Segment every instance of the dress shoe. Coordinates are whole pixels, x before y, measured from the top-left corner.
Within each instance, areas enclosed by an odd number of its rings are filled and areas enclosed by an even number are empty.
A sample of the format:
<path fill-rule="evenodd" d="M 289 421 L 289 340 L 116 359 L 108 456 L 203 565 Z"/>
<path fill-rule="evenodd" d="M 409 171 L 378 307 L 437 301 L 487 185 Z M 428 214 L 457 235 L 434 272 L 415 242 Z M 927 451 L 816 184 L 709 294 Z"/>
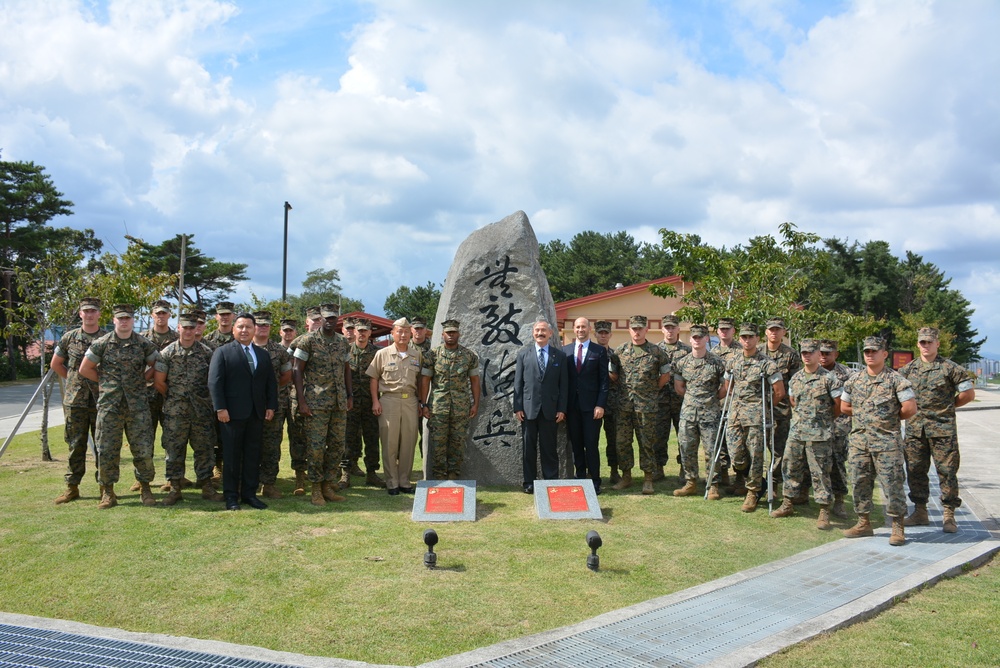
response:
<path fill-rule="evenodd" d="M 595 494 L 597 495 L 601 495 L 602 493 L 601 487 L 595 486 Z"/>
<path fill-rule="evenodd" d="M 528 484 L 530 485 L 525 485 L 523 486 L 523 490 L 525 494 L 533 494 L 534 492 L 534 488 L 532 484 Z"/>
<path fill-rule="evenodd" d="M 400 486 L 399 491 L 404 494 L 415 494 L 415 488 L 413 487 L 401 487 Z"/>
<path fill-rule="evenodd" d="M 225 503 L 226 505 L 226 509 L 230 511 L 236 511 L 240 510 L 240 505 L 237 499 L 227 499 Z"/>
<path fill-rule="evenodd" d="M 393 496 L 399 495 L 400 491 L 399 488 L 388 488 L 387 491 L 388 495 Z"/>
<path fill-rule="evenodd" d="M 251 507 L 255 509 L 262 510 L 267 508 L 267 505 L 256 496 L 242 498 L 242 502 Z"/>

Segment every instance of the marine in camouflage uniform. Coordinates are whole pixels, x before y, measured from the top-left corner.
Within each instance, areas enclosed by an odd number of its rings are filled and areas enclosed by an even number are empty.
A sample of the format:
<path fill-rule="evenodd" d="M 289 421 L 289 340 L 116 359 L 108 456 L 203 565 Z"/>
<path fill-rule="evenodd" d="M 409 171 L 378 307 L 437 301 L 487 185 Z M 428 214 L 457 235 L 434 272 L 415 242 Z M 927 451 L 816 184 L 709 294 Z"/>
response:
<path fill-rule="evenodd" d="M 79 498 L 79 485 L 86 471 L 88 436 L 96 430 L 97 402 L 99 391 L 98 383 L 83 377 L 79 374 L 79 367 L 89 346 L 104 334 L 98 323 L 102 300 L 95 298 L 84 298 L 81 302 L 79 311 L 82 323 L 81 327 L 66 332 L 61 338 L 53 352 L 51 368 L 66 381 L 63 397 L 63 406 L 65 422 L 65 439 L 69 449 L 67 472 L 64 477 L 67 487 L 66 491 L 54 501 L 58 505 Z"/>
<path fill-rule="evenodd" d="M 799 354 L 793 349 L 782 341 L 787 331 L 784 320 L 780 318 L 773 318 L 767 321 L 768 342 L 763 349 L 764 353 L 775 362 L 782 376 L 786 390 L 793 374 L 803 367 Z M 791 407 L 787 395 L 781 400 L 774 403 L 774 432 L 773 436 L 774 448 L 772 469 L 775 473 L 779 473 L 790 426 L 791 416 Z"/>
<path fill-rule="evenodd" d="M 352 388 L 347 343 L 345 338 L 336 331 L 339 310 L 336 304 L 322 304 L 320 310 L 324 323 L 321 330 L 300 337 L 293 355 L 293 374 L 298 400 L 298 412 L 303 421 L 303 428 L 307 445 L 308 477 L 312 485 L 313 496 L 312 501 L 315 505 L 322 505 L 327 501 L 341 501 L 346 498 L 336 493 L 345 443 L 347 412 L 352 406 Z"/>
<path fill-rule="evenodd" d="M 917 398 L 918 413 L 907 421 L 904 448 L 909 497 L 916 507 L 913 514 L 907 518 L 907 525 L 929 525 L 926 508 L 930 495 L 928 473 L 932 457 L 939 479 L 942 505 L 944 509 L 944 531 L 951 533 L 958 530 L 954 520 L 954 510 L 961 506 L 957 476 L 960 458 L 954 409 L 975 399 L 974 383 L 966 370 L 954 362 L 938 355 L 939 333 L 936 328 L 926 327 L 918 330 L 918 342 L 920 356 L 901 368 L 898 372 L 911 382 Z"/>
<path fill-rule="evenodd" d="M 721 358 L 707 351 L 708 328 L 702 325 L 692 325 L 691 330 L 692 352 L 672 364 L 672 376 L 677 394 L 683 398 L 679 418 L 678 442 L 682 460 L 685 485 L 674 492 L 675 496 L 695 495 L 698 476 L 698 448 L 700 443 L 704 450 L 706 472 L 711 468 L 721 417 L 720 395 L 724 392 L 725 363 Z M 708 483 L 708 499 L 716 501 L 719 497 L 720 466 L 716 466 Z"/>
<path fill-rule="evenodd" d="M 421 367 L 420 410 L 427 419 L 431 450 L 433 480 L 458 480 L 461 474 L 467 435 L 470 421 L 478 411 L 480 394 L 479 375 L 479 358 L 477 354 L 458 343 L 460 322 L 450 318 L 442 323 L 443 344 L 421 355 Z M 433 388 L 428 399 L 428 388 Z"/>
<path fill-rule="evenodd" d="M 306 473 L 308 466 L 306 436 L 303 428 L 304 424 L 304 416 L 299 415 L 296 389 L 294 382 L 290 385 L 289 395 L 288 432 L 290 464 L 295 473 L 295 488 L 293 494 L 298 495 L 304 495 L 307 480 Z M 294 358 L 294 352 L 301 340 L 310 333 L 320 329 L 324 320 L 320 314 L 318 305 L 306 309 L 306 321 L 307 333 L 293 339 L 286 349 L 290 356 Z"/>
<path fill-rule="evenodd" d="M 415 346 L 423 354 L 429 352 L 431 348 L 430 332 L 427 328 L 427 322 L 424 317 L 418 315 L 410 319 L 411 339 L 411 345 Z M 424 418 L 422 410 L 418 410 L 418 421 L 417 428 L 418 440 L 417 447 L 422 456 L 424 455 L 423 441 L 424 431 Z"/>
<path fill-rule="evenodd" d="M 203 342 L 212 347 L 213 351 L 221 346 L 234 340 L 233 329 L 233 322 L 235 306 L 233 302 L 223 301 L 216 305 L 215 319 L 219 327 L 204 337 Z M 219 431 L 218 422 L 216 422 L 216 429 L 217 437 L 215 451 L 215 468 L 213 476 L 216 480 L 221 480 L 223 460 L 221 435 Z"/>
<path fill-rule="evenodd" d="M 659 390 L 669 379 L 669 355 L 656 345 L 646 339 L 648 321 L 645 316 L 632 316 L 629 321 L 631 340 L 618 347 L 615 352 L 621 365 L 611 372 L 618 373 L 621 391 L 617 424 L 618 463 L 621 470 L 621 480 L 612 488 L 621 490 L 631 486 L 631 470 L 634 465 L 633 434 L 638 442 L 640 468 L 644 474 L 643 494 L 653 494 L 653 475 L 659 468 L 656 458 L 657 420 L 659 409 Z"/>
<path fill-rule="evenodd" d="M 370 340 L 371 322 L 366 318 L 355 319 L 356 339 L 349 352 L 352 381 L 352 388 L 359 388 L 354 394 L 354 404 L 347 417 L 346 448 L 342 468 L 354 474 L 359 473 L 358 461 L 363 455 L 365 466 L 366 484 L 383 488 L 386 482 L 377 475 L 380 459 L 380 449 L 378 420 L 372 411 L 371 393 L 363 390 L 369 382 L 366 372 L 378 349 Z"/>
<path fill-rule="evenodd" d="M 195 340 L 194 331 L 197 326 L 197 316 L 191 312 L 179 316 L 179 327 L 182 331 L 178 340 L 169 344 L 162 350 L 154 366 L 154 386 L 164 399 L 162 414 L 162 432 L 161 443 L 166 453 L 165 467 L 170 493 L 163 500 L 164 505 L 173 505 L 182 498 L 181 491 L 185 474 L 187 447 L 189 443 L 193 452 L 196 483 L 206 500 L 222 501 L 224 497 L 213 487 L 211 479 L 214 464 L 215 426 L 215 415 L 208 387 L 208 376 L 212 350 L 205 344 Z"/>
<path fill-rule="evenodd" d="M 852 415 L 852 430 L 849 437 L 849 464 L 852 471 L 855 508 L 859 517 L 858 524 L 844 532 L 845 537 L 873 536 L 869 515 L 873 508 L 872 496 L 877 476 L 886 504 L 886 513 L 894 520 L 890 545 L 902 545 L 905 540 L 903 520 L 906 510 L 904 490 L 904 454 L 901 433 L 901 421 L 916 412 L 916 396 L 909 381 L 884 363 L 888 356 L 884 339 L 875 336 L 864 339 L 865 369 L 853 375 L 845 384 L 842 399 L 843 409 Z"/>
<path fill-rule="evenodd" d="M 743 488 L 745 480 L 746 498 L 741 509 L 745 512 L 751 512 L 755 510 L 763 485 L 764 452 L 766 436 L 764 428 L 764 400 L 762 393 L 766 386 L 771 386 L 767 401 L 784 398 L 785 390 L 781 375 L 776 364 L 759 350 L 759 330 L 757 324 L 745 323 L 740 326 L 740 336 L 743 354 L 732 359 L 727 366 L 727 393 L 733 393 L 727 429 L 727 437 L 734 470 L 737 474 L 736 490 Z"/>
<path fill-rule="evenodd" d="M 829 511 L 832 500 L 830 473 L 833 462 L 834 419 L 839 410 L 839 398 L 842 393 L 842 385 L 835 375 L 828 372 L 819 365 L 819 342 L 813 339 L 804 339 L 799 343 L 803 367 L 792 376 L 787 393 L 793 409 L 787 446 L 782 464 L 783 488 L 783 501 L 781 506 L 770 514 L 774 517 L 786 517 L 793 514 L 793 499 L 808 492 L 803 487 L 809 475 L 812 481 L 815 501 L 821 506 L 817 529 L 830 530 Z"/>
<path fill-rule="evenodd" d="M 671 426 L 678 432 L 682 397 L 676 393 L 673 382 L 668 382 L 659 390 L 657 424 L 657 434 L 655 444 L 655 452 L 657 469 L 654 473 L 654 480 L 660 480 L 663 476 L 662 468 L 669 461 L 668 448 Z M 662 320 L 662 331 L 665 339 L 657 346 L 667 354 L 668 364 L 672 366 L 682 357 L 690 352 L 691 346 L 679 340 L 679 319 L 673 315 L 665 315 Z M 681 466 L 681 477 L 685 476 L 680 448 L 676 459 Z"/>
<path fill-rule="evenodd" d="M 275 486 L 280 465 L 281 447 L 286 416 L 284 409 L 287 404 L 292 365 L 291 358 L 285 346 L 270 339 L 272 317 L 270 311 L 258 311 L 253 313 L 255 322 L 255 332 L 254 343 L 268 352 L 274 373 L 278 394 L 278 406 L 271 421 L 265 421 L 263 426 L 259 472 L 259 482 L 262 486 L 261 495 L 270 499 L 282 499 L 282 494 Z"/>
<path fill-rule="evenodd" d="M 832 443 L 831 491 L 834 499 L 831 509 L 832 514 L 841 518 L 846 518 L 847 514 L 842 501 L 848 492 L 848 478 L 846 465 L 848 452 L 847 445 L 847 439 L 851 429 L 851 416 L 842 414 L 835 418 L 835 428 Z M 821 364 L 827 371 L 834 374 L 843 386 L 852 374 L 852 370 L 836 361 L 838 350 L 837 342 L 830 339 L 822 339 L 819 344 Z"/>
<path fill-rule="evenodd" d="M 123 430 L 127 438 L 132 455 L 136 479 L 140 482 L 141 496 L 144 505 L 156 505 L 148 484 L 154 479 L 152 426 L 145 384 L 159 355 L 155 345 L 147 339 L 132 331 L 134 309 L 133 305 L 117 305 L 113 308 L 115 330 L 94 341 L 87 352 L 80 368 L 81 374 L 99 383 L 100 391 L 97 404 L 96 439 L 98 458 L 98 478 L 104 489 L 99 508 L 110 508 L 118 503 L 113 487 L 120 477 L 120 457 Z"/>
<path fill-rule="evenodd" d="M 158 300 L 152 304 L 153 326 L 140 334 L 153 342 L 160 352 L 167 346 L 178 339 L 178 333 L 167 325 L 171 312 L 171 304 L 164 300 Z M 155 388 L 150 381 L 147 386 L 153 430 L 154 442 L 157 426 L 161 424 L 161 420 L 164 398 Z"/>
<path fill-rule="evenodd" d="M 609 372 L 608 395 L 603 422 L 603 426 L 606 444 L 605 451 L 606 460 L 610 470 L 609 484 L 613 486 L 620 481 L 618 469 L 617 446 L 617 416 L 619 409 L 620 394 L 619 378 L 617 370 L 620 366 L 620 361 L 615 350 L 611 348 L 609 344 L 613 325 L 612 321 L 602 320 L 594 324 L 595 340 L 607 350 L 609 361 Z"/>
<path fill-rule="evenodd" d="M 722 317 L 718 319 L 716 328 L 720 342 L 710 349 L 710 352 L 722 359 L 726 366 L 734 357 L 742 356 L 742 350 L 738 337 L 732 337 L 735 333 L 735 321 L 731 318 Z M 721 475 L 720 484 L 725 487 L 729 487 L 729 469 L 731 465 L 731 460 L 726 435 L 727 430 L 723 427 L 720 442 L 720 450 L 717 465 Z M 730 343 L 724 343 L 728 339 Z M 726 415 L 721 417 L 725 419 Z"/>

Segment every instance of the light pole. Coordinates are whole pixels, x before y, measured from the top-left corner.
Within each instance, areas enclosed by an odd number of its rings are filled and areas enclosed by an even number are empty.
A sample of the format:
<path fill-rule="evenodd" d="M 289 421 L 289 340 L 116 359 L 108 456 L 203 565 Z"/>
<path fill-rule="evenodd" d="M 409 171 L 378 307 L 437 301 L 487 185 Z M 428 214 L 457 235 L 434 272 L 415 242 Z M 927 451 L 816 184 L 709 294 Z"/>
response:
<path fill-rule="evenodd" d="M 283 256 L 282 296 L 282 302 L 286 302 L 287 261 L 288 235 L 288 213 L 292 208 L 289 202 L 285 200 L 284 205 L 284 233 Z"/>

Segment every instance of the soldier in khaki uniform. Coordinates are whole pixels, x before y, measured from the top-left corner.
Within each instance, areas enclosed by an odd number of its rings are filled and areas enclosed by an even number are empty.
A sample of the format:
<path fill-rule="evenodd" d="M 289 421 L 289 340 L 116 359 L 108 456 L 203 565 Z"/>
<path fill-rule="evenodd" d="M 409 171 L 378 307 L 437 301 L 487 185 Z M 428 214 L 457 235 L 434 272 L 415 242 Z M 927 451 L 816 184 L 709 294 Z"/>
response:
<path fill-rule="evenodd" d="M 211 480 L 214 462 L 215 428 L 215 416 L 208 388 L 208 375 L 212 352 L 208 346 L 194 339 L 198 322 L 196 314 L 186 313 L 179 316 L 179 339 L 164 348 L 154 366 L 154 386 L 164 399 L 162 420 L 163 428 L 161 442 L 166 453 L 165 467 L 169 493 L 163 500 L 163 505 L 172 506 L 182 499 L 182 482 L 185 478 L 186 453 L 189 442 L 194 455 L 194 469 L 198 486 L 202 491 L 202 499 L 222 502 L 223 496 L 214 487 Z"/>
<path fill-rule="evenodd" d="M 342 463 L 342 470 L 349 471 L 351 475 L 365 475 L 367 485 L 382 488 L 386 488 L 386 483 L 378 474 L 380 454 L 378 418 L 372 412 L 371 396 L 368 389 L 369 377 L 365 374 L 379 348 L 370 341 L 371 323 L 368 318 L 357 318 L 355 322 L 356 335 L 355 343 L 350 347 L 350 364 L 352 379 L 352 387 L 358 388 L 354 396 L 353 408 L 348 412 L 345 457 Z M 366 471 L 361 472 L 358 461 L 363 455 Z"/>
<path fill-rule="evenodd" d="M 153 374 L 153 365 L 160 356 L 155 344 L 133 331 L 134 306 L 126 304 L 113 306 L 114 330 L 93 342 L 81 363 L 79 374 L 99 384 L 100 390 L 97 406 L 96 434 L 99 480 L 104 488 L 98 508 L 105 509 L 118 505 L 114 487 L 120 476 L 120 455 L 123 431 L 127 435 L 136 477 L 140 483 L 142 505 L 153 506 L 156 502 L 149 486 L 154 477 L 152 426 L 145 384 Z"/>
<path fill-rule="evenodd" d="M 289 401 L 289 390 L 292 373 L 292 361 L 286 347 L 270 339 L 272 316 L 269 311 L 258 311 L 253 313 L 256 324 L 255 328 L 254 343 L 267 351 L 270 357 L 278 390 L 278 407 L 272 419 L 264 422 L 261 445 L 261 455 L 259 471 L 259 482 L 261 486 L 261 495 L 269 499 L 282 499 L 282 494 L 275 486 L 280 464 L 281 446 L 286 416 L 285 409 Z"/>
<path fill-rule="evenodd" d="M 478 411 L 481 390 L 479 382 L 479 355 L 459 344 L 460 322 L 451 318 L 442 323 L 442 344 L 422 355 L 420 406 L 423 415 L 428 421 L 433 456 L 432 475 L 435 480 L 456 480 L 460 478 L 469 423 Z M 426 402 L 431 387 L 430 401 Z"/>
<path fill-rule="evenodd" d="M 656 454 L 657 467 L 653 477 L 654 482 L 665 478 L 663 468 L 669 460 L 668 445 L 671 425 L 676 433 L 679 429 L 679 418 L 682 400 L 675 390 L 673 383 L 669 382 L 659 390 L 659 409 L 657 421 Z M 657 346 L 667 354 L 671 366 L 691 351 L 691 346 L 679 340 L 679 318 L 671 314 L 662 317 L 662 331 L 664 338 Z M 681 464 L 680 473 L 681 485 L 686 482 L 684 468 L 682 462 L 682 454 L 678 448 L 677 463 Z"/>
<path fill-rule="evenodd" d="M 831 514 L 842 519 L 847 517 L 847 513 L 844 507 L 844 498 L 848 491 L 847 483 L 848 479 L 846 466 L 847 458 L 847 438 L 851 428 L 851 417 L 842 413 L 835 418 L 835 429 L 833 441 L 833 458 L 831 470 L 831 491 L 833 495 L 833 503 L 831 507 Z M 830 339 L 822 339 L 819 345 L 821 366 L 826 370 L 834 374 L 843 386 L 853 373 L 845 366 L 836 361 L 838 356 L 838 343 Z"/>
<path fill-rule="evenodd" d="M 646 316 L 632 316 L 629 321 L 631 340 L 618 347 L 616 351 L 620 366 L 610 371 L 618 375 L 621 390 L 617 428 L 618 463 L 621 469 L 621 480 L 612 488 L 620 491 L 632 485 L 631 469 L 634 465 L 633 434 L 639 443 L 640 467 L 644 474 L 642 494 L 654 494 L 653 475 L 659 468 L 655 452 L 660 390 L 670 379 L 668 354 L 656 345 L 647 340 L 648 322 Z"/>
<path fill-rule="evenodd" d="M 888 355 L 885 339 L 873 336 L 864 339 L 864 358 L 866 369 L 854 374 L 846 383 L 841 399 L 843 412 L 852 416 L 852 429 L 849 439 L 849 462 L 853 478 L 854 498 L 858 521 L 855 526 L 844 531 L 845 537 L 851 538 L 875 535 L 868 516 L 873 508 L 872 495 L 876 476 L 887 503 L 886 514 L 893 518 L 890 545 L 899 546 L 905 544 L 904 521 L 906 502 L 904 492 L 904 453 L 901 432 L 901 420 L 907 420 L 917 413 L 916 396 L 909 381 L 886 365 Z"/>
<path fill-rule="evenodd" d="M 67 490 L 55 500 L 55 504 L 63 504 L 79 498 L 79 485 L 86 471 L 88 437 L 96 428 L 98 384 L 81 376 L 78 369 L 91 343 L 104 334 L 99 325 L 101 299 L 88 297 L 81 300 L 79 311 L 81 327 L 68 331 L 62 337 L 52 353 L 51 369 L 66 381 L 63 399 L 65 423 L 65 439 L 69 447 L 68 465 L 65 479 Z"/>
<path fill-rule="evenodd" d="M 609 485 L 613 486 L 621 480 L 618 470 L 617 445 L 617 419 L 618 405 L 620 394 L 618 373 L 610 370 L 620 368 L 620 362 L 615 351 L 609 346 L 613 325 L 612 321 L 602 320 L 595 323 L 594 328 L 596 342 L 607 350 L 609 361 L 609 382 L 607 404 L 604 415 L 603 422 L 606 444 L 605 452 L 607 463 L 610 469 Z"/>
<path fill-rule="evenodd" d="M 957 475 L 960 459 L 955 418 L 955 409 L 975 399 L 974 383 L 967 371 L 954 362 L 938 355 L 940 345 L 938 329 L 931 327 L 925 327 L 918 330 L 918 344 L 920 356 L 900 369 L 899 373 L 910 381 L 916 394 L 918 411 L 907 423 L 904 451 L 910 500 L 915 504 L 914 512 L 905 520 L 906 526 L 928 525 L 927 504 L 929 497 L 928 472 L 932 458 L 939 478 L 943 513 L 943 531 L 950 534 L 958 531 L 953 512 L 961 505 Z"/>

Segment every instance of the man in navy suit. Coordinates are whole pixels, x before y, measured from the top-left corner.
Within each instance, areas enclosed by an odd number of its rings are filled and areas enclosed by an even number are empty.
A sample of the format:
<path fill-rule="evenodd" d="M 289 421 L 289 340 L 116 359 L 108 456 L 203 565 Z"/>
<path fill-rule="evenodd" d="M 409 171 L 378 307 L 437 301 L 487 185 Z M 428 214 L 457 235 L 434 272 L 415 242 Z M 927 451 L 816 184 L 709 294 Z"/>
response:
<path fill-rule="evenodd" d="M 242 313 L 236 319 L 233 330 L 234 340 L 219 347 L 212 357 L 209 372 L 209 389 L 219 423 L 223 450 L 223 493 L 227 510 L 238 510 L 240 500 L 255 509 L 263 509 L 267 506 L 256 496 L 263 429 L 263 423 L 272 419 L 277 408 L 277 386 L 269 354 L 266 350 L 253 344 L 256 324 L 252 314 Z"/>
<path fill-rule="evenodd" d="M 600 494 L 601 488 L 599 442 L 601 427 L 606 405 L 609 385 L 608 368 L 608 354 L 604 347 L 596 344 L 590 345 L 590 321 L 581 316 L 574 321 L 574 342 L 564 346 L 563 350 L 568 357 L 569 403 L 567 422 L 569 438 L 572 445 L 575 477 L 579 479 L 588 477 L 592 479 L 596 493 Z"/>
<path fill-rule="evenodd" d="M 568 401 L 568 375 L 566 355 L 560 348 L 548 345 L 553 330 L 547 321 L 540 320 L 533 324 L 532 332 L 534 343 L 523 348 L 517 355 L 513 396 L 513 407 L 517 418 L 522 424 L 523 454 L 523 492 L 530 494 L 534 492 L 533 483 L 537 476 L 536 457 L 540 451 L 543 479 L 558 479 L 559 469 L 557 445 L 557 424 L 565 419 Z"/>

